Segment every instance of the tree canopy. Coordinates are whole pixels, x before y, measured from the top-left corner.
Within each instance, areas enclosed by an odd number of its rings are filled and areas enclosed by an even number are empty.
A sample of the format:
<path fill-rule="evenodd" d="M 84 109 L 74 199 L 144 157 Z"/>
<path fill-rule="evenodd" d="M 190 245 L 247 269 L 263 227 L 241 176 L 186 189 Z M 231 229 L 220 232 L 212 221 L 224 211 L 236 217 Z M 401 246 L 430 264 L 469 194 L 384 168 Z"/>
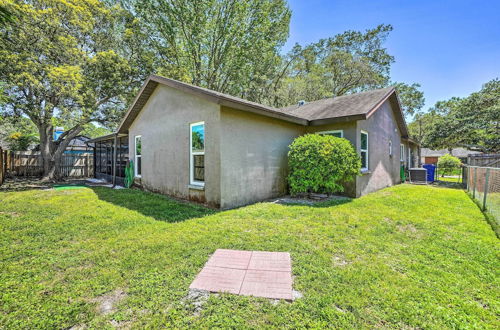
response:
<path fill-rule="evenodd" d="M 394 84 L 399 92 L 403 107 L 407 115 L 412 116 L 423 105 L 423 97 L 418 84 L 391 83 L 390 78 L 390 67 L 394 59 L 383 45 L 392 29 L 391 25 L 381 25 L 365 31 L 348 31 L 305 46 L 296 45 L 287 55 L 282 55 L 281 50 L 288 37 L 291 13 L 286 0 L 211 0 L 193 1 L 171 0 L 4 0 L 1 7 L 0 74 L 0 116 L 29 118 L 38 130 L 46 177 L 55 177 L 60 156 L 70 139 L 85 130 L 95 132 L 97 128 L 114 129 L 147 74 L 155 73 L 257 102 L 279 107 L 293 104 L 302 99 L 311 101 Z M 66 128 L 61 140 L 53 141 L 53 130 L 56 124 Z M 94 128 L 89 123 L 99 123 Z"/>
<path fill-rule="evenodd" d="M 500 151 L 500 81 L 498 78 L 490 81 L 483 85 L 482 89 L 464 98 L 459 98 L 455 97 L 445 101 L 437 102 L 435 106 L 431 110 L 433 120 L 429 122 L 426 134 L 425 145 L 432 148 L 443 148 L 464 147 L 489 152 L 496 152 Z"/>
<path fill-rule="evenodd" d="M 140 21 L 144 32 L 147 36 L 146 46 L 154 51 L 156 70 L 159 74 L 207 88 L 256 101 L 262 101 L 262 95 L 272 80 L 281 59 L 279 52 L 288 37 L 291 12 L 285 0 L 249 0 L 245 1 L 233 0 L 211 0 L 195 1 L 173 0 L 122 0 L 123 5 L 134 13 Z"/>
<path fill-rule="evenodd" d="M 417 89 L 421 86 L 417 84 L 408 85 L 403 83 L 390 83 L 390 66 L 395 60 L 383 45 L 389 34 L 393 30 L 392 26 L 383 24 L 364 32 L 356 31 L 349 31 L 303 46 L 296 44 L 293 48 L 285 57 L 283 64 L 282 74 L 276 78 L 275 89 L 269 94 L 272 98 L 267 101 L 272 105 L 279 107 L 295 104 L 300 100 L 311 101 L 393 85 L 397 88 L 405 114 L 412 115 L 422 108 L 424 102 L 423 93 Z"/>
<path fill-rule="evenodd" d="M 93 122 L 100 122 L 110 126 L 120 118 L 128 100 L 146 75 L 141 72 L 147 68 L 147 63 L 142 62 L 138 49 L 132 49 L 138 36 L 134 31 L 135 20 L 118 7 L 109 8 L 97 0 L 46 0 L 22 1 L 6 0 L 6 10 L 22 13 L 7 26 L 0 29 L 2 36 L 0 43 L 0 74 L 5 84 L 5 90 L 9 97 L 1 108 L 4 115 L 27 116 L 37 127 L 39 132 L 45 175 L 51 177 L 56 176 L 58 159 L 70 140 L 81 132 L 86 124 Z M 52 140 L 54 118 L 64 122 L 67 128 L 61 139 L 57 141 Z"/>

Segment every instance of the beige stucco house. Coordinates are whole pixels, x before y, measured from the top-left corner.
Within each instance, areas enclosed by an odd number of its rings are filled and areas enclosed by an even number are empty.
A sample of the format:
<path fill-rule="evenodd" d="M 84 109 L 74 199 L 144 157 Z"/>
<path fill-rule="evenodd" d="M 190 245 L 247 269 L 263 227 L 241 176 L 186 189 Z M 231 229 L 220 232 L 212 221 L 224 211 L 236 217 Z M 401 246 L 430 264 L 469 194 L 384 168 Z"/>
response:
<path fill-rule="evenodd" d="M 96 144 L 96 177 L 118 180 L 122 177 L 126 159 L 134 160 L 136 184 L 148 190 L 203 203 L 220 208 L 231 208 L 286 194 L 287 159 L 288 147 L 296 137 L 309 133 L 330 134 L 348 139 L 358 151 L 362 159 L 363 171 L 346 190 L 347 194 L 357 197 L 400 182 L 400 166 L 413 167 L 418 165 L 418 145 L 408 139 L 408 132 L 396 93 L 392 87 L 333 98 L 277 109 L 206 89 L 158 76 L 149 76 L 121 123 L 116 133 L 93 140 Z"/>

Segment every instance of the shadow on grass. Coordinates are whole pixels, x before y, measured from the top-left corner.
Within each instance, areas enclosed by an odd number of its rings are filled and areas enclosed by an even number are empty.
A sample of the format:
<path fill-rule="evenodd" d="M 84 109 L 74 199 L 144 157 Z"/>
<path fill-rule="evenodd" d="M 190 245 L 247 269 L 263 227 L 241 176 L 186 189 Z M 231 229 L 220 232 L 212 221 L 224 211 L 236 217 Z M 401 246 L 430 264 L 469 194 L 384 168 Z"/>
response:
<path fill-rule="evenodd" d="M 278 204 L 286 206 L 304 206 L 314 208 L 324 208 L 329 207 L 336 206 L 352 202 L 353 198 L 338 198 L 340 199 L 335 199 L 324 201 L 319 201 L 301 202 L 297 201 L 297 202 L 290 201 L 282 202 L 278 202 Z"/>
<path fill-rule="evenodd" d="M 436 181 L 432 184 L 439 187 L 457 189 L 464 189 L 464 188 L 463 184 L 459 182 L 441 181 Z"/>
<path fill-rule="evenodd" d="M 184 221 L 193 218 L 197 218 L 216 213 L 218 211 L 196 204 L 175 200 L 163 195 L 143 191 L 135 189 L 113 189 L 105 187 L 90 187 L 95 193 L 99 199 L 113 204 L 122 207 L 138 212 L 146 216 L 152 217 L 157 220 L 171 223 Z"/>

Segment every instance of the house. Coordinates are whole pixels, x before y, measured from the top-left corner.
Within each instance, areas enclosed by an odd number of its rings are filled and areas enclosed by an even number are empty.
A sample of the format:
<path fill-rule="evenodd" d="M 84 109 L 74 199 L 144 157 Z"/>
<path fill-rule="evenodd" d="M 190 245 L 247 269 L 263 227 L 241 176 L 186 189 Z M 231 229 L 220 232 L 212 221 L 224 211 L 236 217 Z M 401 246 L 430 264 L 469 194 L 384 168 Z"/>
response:
<path fill-rule="evenodd" d="M 93 151 L 93 147 L 89 147 L 88 143 L 91 139 L 88 137 L 84 135 L 78 135 L 73 138 L 68 144 L 64 152 L 64 154 L 79 154 L 92 153 Z M 28 150 L 39 151 L 40 151 L 40 144 L 36 144 L 34 145 Z M 56 137 L 59 138 L 60 134 Z M 55 133 L 54 136 L 56 135 Z"/>
<path fill-rule="evenodd" d="M 450 154 L 450 150 L 446 149 L 434 150 L 427 148 L 421 148 L 421 162 L 424 164 L 437 164 L 440 157 L 446 154 Z M 469 150 L 464 148 L 453 148 L 451 151 L 451 155 L 456 157 L 460 159 L 463 163 L 467 163 L 467 159 L 469 155 L 482 154 L 482 152 Z"/>
<path fill-rule="evenodd" d="M 135 165 L 135 183 L 145 189 L 222 208 L 231 208 L 282 195 L 287 192 L 287 158 L 288 148 L 295 138 L 308 133 L 329 134 L 348 139 L 360 154 L 363 167 L 362 172 L 351 185 L 346 186 L 346 195 L 360 196 L 401 182 L 400 173 L 401 166 L 413 167 L 418 165 L 418 145 L 408 138 L 408 132 L 396 92 L 392 87 L 326 99 L 278 109 L 163 77 L 153 75 L 148 78 L 114 134 L 91 140 L 96 146 L 96 176 L 117 181 L 123 179 L 124 158 L 128 157 Z"/>
<path fill-rule="evenodd" d="M 91 139 L 88 137 L 83 135 L 79 135 L 75 137 L 69 142 L 69 143 L 64 152 L 66 154 L 79 154 L 88 153 L 94 151 L 87 144 L 87 142 Z"/>

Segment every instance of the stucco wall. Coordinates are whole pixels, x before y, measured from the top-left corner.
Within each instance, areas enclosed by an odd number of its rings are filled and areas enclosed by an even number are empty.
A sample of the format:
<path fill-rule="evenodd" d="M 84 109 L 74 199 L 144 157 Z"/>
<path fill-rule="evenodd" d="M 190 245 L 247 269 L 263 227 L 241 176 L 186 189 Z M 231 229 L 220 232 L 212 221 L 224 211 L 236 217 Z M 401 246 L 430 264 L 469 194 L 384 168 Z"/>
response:
<path fill-rule="evenodd" d="M 221 107 L 221 170 L 221 208 L 229 208 L 247 204 L 282 195 L 286 193 L 287 157 L 288 147 L 296 137 L 303 134 L 305 127 L 229 108 Z"/>
<path fill-rule="evenodd" d="M 356 178 L 354 184 L 346 186 L 346 194 L 353 196 L 359 196 L 400 182 L 399 172 L 400 162 L 400 135 L 390 101 L 386 101 L 368 120 L 307 127 L 230 108 L 224 107 L 201 98 L 164 85 L 158 85 L 146 104 L 129 129 L 130 160 L 135 158 L 134 138 L 138 135 L 142 135 L 142 177 L 137 180 L 145 189 L 208 204 L 215 207 L 230 208 L 252 203 L 285 194 L 287 190 L 286 176 L 288 147 L 296 137 L 308 133 L 343 129 L 344 138 L 352 142 L 359 154 L 360 151 L 360 133 L 362 129 L 369 133 L 369 172 Z M 197 190 L 189 187 L 190 123 L 205 121 L 205 190 Z M 389 140 L 392 140 L 393 156 L 389 157 Z"/>
<path fill-rule="evenodd" d="M 142 178 L 137 181 L 146 189 L 185 199 L 189 199 L 218 207 L 220 202 L 220 106 L 214 103 L 190 94 L 162 85 L 158 85 L 146 104 L 129 129 L 130 159 L 134 159 L 134 138 L 137 134 L 142 136 Z M 190 123 L 205 121 L 205 186 L 204 191 L 189 189 Z"/>
<path fill-rule="evenodd" d="M 369 157 L 368 157 L 369 171 L 363 175 L 357 177 L 356 184 L 356 196 L 360 196 L 401 182 L 400 177 L 400 152 L 401 134 L 396 122 L 392 106 L 389 100 L 388 100 L 366 120 L 361 120 L 357 122 L 357 128 L 356 147 L 359 154 L 360 150 L 360 135 L 362 130 L 368 132 Z M 392 156 L 389 156 L 389 141 L 392 140 L 393 151 Z"/>

